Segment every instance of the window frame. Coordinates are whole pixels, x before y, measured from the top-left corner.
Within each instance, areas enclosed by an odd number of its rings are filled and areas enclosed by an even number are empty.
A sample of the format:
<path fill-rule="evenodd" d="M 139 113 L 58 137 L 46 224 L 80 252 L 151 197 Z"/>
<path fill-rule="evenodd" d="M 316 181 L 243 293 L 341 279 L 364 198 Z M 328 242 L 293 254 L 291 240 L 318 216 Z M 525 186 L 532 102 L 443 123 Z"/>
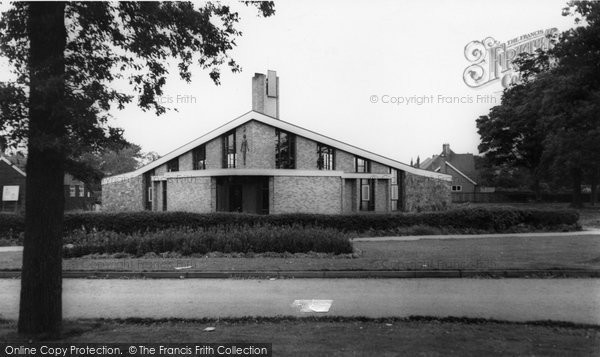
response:
<path fill-rule="evenodd" d="M 237 131 L 233 130 L 223 135 L 223 159 L 222 168 L 236 168 L 237 164 L 237 145 L 236 132 Z"/>
<path fill-rule="evenodd" d="M 203 144 L 192 150 L 193 170 L 205 170 L 206 168 L 206 146 L 207 145 Z"/>
<path fill-rule="evenodd" d="M 370 160 L 363 158 L 364 157 L 355 156 L 354 164 L 355 166 L 355 172 L 358 173 L 370 173 L 371 171 L 371 164 Z M 363 171 L 359 171 L 359 167 L 363 167 Z M 359 165 L 359 161 L 362 161 L 362 165 Z"/>
<path fill-rule="evenodd" d="M 276 137 L 275 154 L 275 165 L 276 169 L 296 169 L 296 135 L 283 130 L 276 129 L 275 133 Z M 287 157 L 281 157 L 284 148 L 287 148 Z M 286 134 L 286 140 L 282 145 L 282 134 Z"/>
<path fill-rule="evenodd" d="M 359 179 L 360 190 L 359 211 L 375 211 L 375 184 L 374 179 Z"/>
<path fill-rule="evenodd" d="M 324 144 L 318 143 L 317 148 L 317 166 L 318 170 L 331 171 L 335 170 L 335 148 Z"/>
<path fill-rule="evenodd" d="M 179 157 L 176 157 L 176 158 L 169 160 L 166 164 L 167 172 L 178 172 L 179 170 Z"/>

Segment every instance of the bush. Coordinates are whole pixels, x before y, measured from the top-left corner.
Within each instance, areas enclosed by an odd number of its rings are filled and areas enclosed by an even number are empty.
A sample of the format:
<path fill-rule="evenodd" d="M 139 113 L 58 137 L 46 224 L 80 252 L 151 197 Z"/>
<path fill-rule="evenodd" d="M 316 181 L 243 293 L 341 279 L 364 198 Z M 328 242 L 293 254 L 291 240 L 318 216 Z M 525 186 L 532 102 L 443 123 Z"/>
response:
<path fill-rule="evenodd" d="M 270 225 L 274 227 L 291 226 L 299 227 L 330 228 L 343 232 L 353 232 L 362 233 L 370 231 L 386 231 L 415 226 L 426 226 L 443 229 L 454 229 L 493 232 L 503 232 L 517 226 L 528 226 L 534 228 L 546 228 L 571 226 L 576 224 L 579 217 L 576 210 L 554 210 L 520 209 L 505 207 L 496 207 L 492 208 L 470 208 L 421 213 L 359 214 L 330 215 L 316 214 L 298 214 L 258 215 L 234 213 L 220 213 L 202 214 L 186 212 L 123 212 L 117 213 L 101 212 L 65 213 L 64 227 L 66 236 L 72 232 L 83 230 L 87 232 L 102 231 L 130 234 L 137 232 L 155 232 L 175 228 L 206 229 L 219 226 L 238 227 Z M 0 214 L 0 238 L 11 239 L 18 238 L 24 227 L 23 216 L 11 214 Z"/>
<path fill-rule="evenodd" d="M 207 228 L 219 226 L 229 226 L 233 227 L 262 225 L 331 228 L 345 232 L 365 232 L 369 230 L 384 230 L 421 225 L 442 228 L 472 229 L 501 232 L 511 227 L 522 225 L 537 227 L 547 227 L 577 224 L 579 214 L 573 210 L 546 210 L 503 208 L 471 208 L 454 210 L 420 213 L 366 214 L 327 215 L 319 214 L 297 214 L 259 215 L 232 213 L 219 213 L 203 214 L 184 212 L 143 212 L 121 213 L 89 213 L 67 214 L 65 218 L 65 231 L 71 231 L 79 229 L 92 230 L 105 230 L 123 233 L 132 233 L 140 231 L 156 231 L 172 228 L 188 227 L 193 228 Z"/>
<path fill-rule="evenodd" d="M 186 256 L 193 254 L 204 254 L 217 251 L 225 253 L 263 253 L 268 252 L 287 253 L 306 253 L 311 251 L 337 254 L 352 253 L 352 246 L 348 238 L 342 232 L 332 229 L 291 227 L 265 225 L 261 226 L 244 226 L 228 227 L 222 226 L 207 228 L 169 228 L 154 232 L 142 232 L 127 233 L 108 231 L 74 231 L 65 238 L 66 246 L 63 251 L 63 256 L 67 258 L 76 257 L 91 254 L 102 254 L 125 253 L 140 257 L 150 253 L 176 252 Z"/>

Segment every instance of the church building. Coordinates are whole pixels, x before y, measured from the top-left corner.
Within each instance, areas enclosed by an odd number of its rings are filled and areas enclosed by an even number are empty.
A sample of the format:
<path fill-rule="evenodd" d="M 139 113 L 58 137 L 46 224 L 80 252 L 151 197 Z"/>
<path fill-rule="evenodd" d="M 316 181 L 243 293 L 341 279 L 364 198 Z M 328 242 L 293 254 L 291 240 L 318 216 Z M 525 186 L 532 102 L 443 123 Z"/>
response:
<path fill-rule="evenodd" d="M 242 212 L 258 214 L 298 213 L 315 213 L 332 214 L 362 212 L 423 211 L 445 209 L 451 202 L 451 175 L 419 169 L 295 125 L 279 119 L 279 79 L 273 70 L 266 74 L 256 73 L 252 80 L 252 110 L 135 171 L 102 179 L 102 210 L 107 211 L 185 211 L 205 213 L 216 212 Z"/>

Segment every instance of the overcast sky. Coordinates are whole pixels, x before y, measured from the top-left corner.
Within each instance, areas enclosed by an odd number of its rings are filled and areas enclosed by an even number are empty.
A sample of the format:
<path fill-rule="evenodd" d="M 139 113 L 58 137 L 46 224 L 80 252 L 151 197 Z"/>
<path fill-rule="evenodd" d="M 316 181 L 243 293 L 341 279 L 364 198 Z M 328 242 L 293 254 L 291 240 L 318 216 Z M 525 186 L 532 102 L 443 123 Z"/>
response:
<path fill-rule="evenodd" d="M 476 117 L 487 113 L 495 101 L 477 103 L 477 97 L 493 96 L 499 104 L 502 86 L 498 83 L 477 89 L 470 88 L 463 82 L 463 71 L 470 63 L 464 58 L 464 47 L 471 41 L 492 37 L 501 42 L 538 30 L 555 27 L 562 31 L 573 26 L 573 18 L 560 16 L 566 1 L 474 1 L 316 1 L 276 2 L 276 15 L 270 18 L 258 18 L 254 9 L 237 5 L 242 16 L 240 24 L 243 34 L 231 56 L 243 67 L 243 72 L 233 74 L 224 68 L 221 86 L 215 86 L 204 71 L 195 69 L 192 84 L 181 82 L 175 72 L 165 90 L 164 98 L 180 110 L 158 117 L 151 112 L 143 112 L 133 105 L 122 111 L 114 110 L 115 123 L 125 129 L 126 139 L 142 146 L 144 151 L 155 151 L 162 155 L 251 110 L 251 78 L 255 72 L 266 73 L 267 69 L 276 70 L 280 80 L 280 115 L 283 120 L 397 160 L 408 162 L 419 155 L 422 159 L 440 152 L 442 143 L 449 143 L 454 151 L 477 153 L 478 137 L 475 124 Z M 385 95 L 392 97 L 435 96 L 433 103 L 401 105 L 381 103 Z M 438 96 L 472 98 L 473 103 L 438 104 Z"/>

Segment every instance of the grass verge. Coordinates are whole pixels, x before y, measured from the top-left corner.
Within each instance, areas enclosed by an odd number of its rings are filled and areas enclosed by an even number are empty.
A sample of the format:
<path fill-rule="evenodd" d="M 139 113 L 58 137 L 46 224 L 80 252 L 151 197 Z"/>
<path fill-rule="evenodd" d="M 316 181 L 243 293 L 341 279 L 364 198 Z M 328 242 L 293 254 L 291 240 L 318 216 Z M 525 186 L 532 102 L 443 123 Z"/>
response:
<path fill-rule="evenodd" d="M 600 235 L 582 235 L 576 236 L 542 237 L 507 237 L 456 239 L 426 239 L 411 241 L 352 242 L 357 254 L 353 255 L 336 256 L 329 254 L 285 254 L 261 256 L 214 253 L 201 257 L 185 257 L 169 254 L 167 259 L 159 256 L 148 256 L 144 258 L 116 258 L 108 256 L 97 256 L 93 258 L 82 258 L 64 259 L 63 266 L 64 270 L 147 271 L 173 271 L 177 267 L 188 267 L 192 270 L 211 271 L 257 271 L 302 270 L 318 271 L 327 270 L 423 270 L 448 269 L 600 269 Z M 21 252 L 2 252 L 0 256 L 0 270 L 19 270 L 21 266 Z"/>
<path fill-rule="evenodd" d="M 214 320 L 78 320 L 65 322 L 65 333 L 60 342 L 117 343 L 161 342 L 234 343 L 273 343 L 273 356 L 368 356 L 383 355 L 474 356 L 536 355 L 551 356 L 597 356 L 600 352 L 600 331 L 599 327 L 545 321 L 529 323 L 517 323 L 480 319 L 415 317 L 380 319 L 354 318 L 255 318 Z M 13 321 L 0 322 L 0 342 L 14 342 L 23 341 L 14 331 L 16 327 Z M 207 325 L 217 328 L 212 332 L 202 332 Z"/>

